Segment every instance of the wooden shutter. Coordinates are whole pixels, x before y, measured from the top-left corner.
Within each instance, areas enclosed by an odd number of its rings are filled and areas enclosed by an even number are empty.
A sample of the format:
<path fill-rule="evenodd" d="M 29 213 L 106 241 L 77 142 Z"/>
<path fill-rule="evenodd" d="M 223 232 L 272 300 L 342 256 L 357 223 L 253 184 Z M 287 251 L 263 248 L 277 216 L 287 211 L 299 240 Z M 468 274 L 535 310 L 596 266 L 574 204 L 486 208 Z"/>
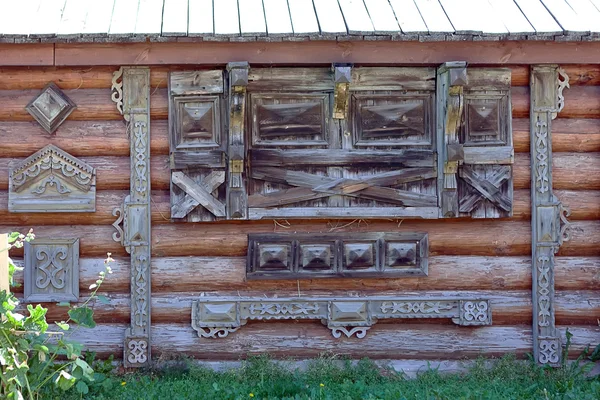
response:
<path fill-rule="evenodd" d="M 340 217 L 357 218 L 380 217 L 420 217 L 437 218 L 438 214 L 434 129 L 434 108 L 435 70 L 428 68 L 360 68 L 339 67 L 335 68 L 287 68 L 251 69 L 248 83 L 249 167 L 248 202 L 250 219 L 276 217 Z"/>
<path fill-rule="evenodd" d="M 476 218 L 493 218 L 512 216 L 513 200 L 512 166 L 514 158 L 512 139 L 512 124 L 510 88 L 511 75 L 509 69 L 475 68 L 466 68 L 464 64 L 450 63 L 441 67 L 438 71 L 438 116 L 441 120 L 439 139 L 443 147 L 440 159 L 444 173 L 440 180 L 442 207 L 442 215 L 446 217 L 469 216 Z"/>
<path fill-rule="evenodd" d="M 226 218 L 225 197 L 226 199 L 225 170 L 225 158 L 227 135 L 225 129 L 228 111 L 224 91 L 223 70 L 209 70 L 205 71 L 171 72 L 169 79 L 169 117 L 171 180 L 171 219 L 193 222 Z"/>

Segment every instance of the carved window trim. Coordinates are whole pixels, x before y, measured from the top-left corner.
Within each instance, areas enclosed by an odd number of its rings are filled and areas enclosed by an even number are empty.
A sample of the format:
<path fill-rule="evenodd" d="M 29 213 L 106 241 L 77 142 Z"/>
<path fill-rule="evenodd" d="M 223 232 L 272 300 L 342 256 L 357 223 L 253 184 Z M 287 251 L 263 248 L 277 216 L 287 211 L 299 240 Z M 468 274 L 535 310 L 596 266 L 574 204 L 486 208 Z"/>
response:
<path fill-rule="evenodd" d="M 25 242 L 24 249 L 25 268 L 24 273 L 24 302 L 75 302 L 79 300 L 79 239 L 56 239 L 36 238 L 33 242 Z M 49 287 L 50 292 L 46 291 Z"/>
<path fill-rule="evenodd" d="M 373 277 L 403 277 L 428 276 L 428 235 L 424 233 L 390 233 L 376 232 L 372 233 L 289 234 L 250 234 L 247 258 L 247 279 L 304 279 L 342 277 L 368 278 Z M 391 254 L 395 250 L 395 257 Z"/>
<path fill-rule="evenodd" d="M 330 330 L 334 338 L 355 336 L 360 339 L 365 337 L 369 329 L 381 319 L 413 319 L 444 318 L 451 319 L 454 324 L 461 326 L 486 326 L 492 324 L 492 312 L 489 299 L 438 298 L 365 297 L 319 298 L 321 297 L 268 299 L 262 298 L 209 298 L 201 297 L 192 303 L 192 326 L 200 338 L 223 338 L 238 330 L 250 321 L 295 320 L 318 320 Z"/>

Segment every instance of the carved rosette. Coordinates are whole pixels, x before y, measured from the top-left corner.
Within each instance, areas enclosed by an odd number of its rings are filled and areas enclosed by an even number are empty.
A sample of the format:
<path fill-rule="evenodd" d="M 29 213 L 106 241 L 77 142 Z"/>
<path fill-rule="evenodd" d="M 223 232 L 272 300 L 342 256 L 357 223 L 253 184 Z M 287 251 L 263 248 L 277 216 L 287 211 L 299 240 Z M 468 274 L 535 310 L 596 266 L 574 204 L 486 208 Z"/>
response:
<path fill-rule="evenodd" d="M 150 109 L 149 104 L 150 90 L 150 70 L 146 67 L 121 67 L 113 76 L 112 99 L 117 104 L 117 108 L 127 121 L 128 133 L 130 140 L 130 160 L 131 164 L 130 193 L 124 200 L 123 205 L 114 209 L 112 214 L 118 219 L 112 224 L 116 230 L 112 238 L 123 245 L 131 256 L 131 324 L 126 333 L 124 352 L 125 367 L 147 366 L 151 361 L 150 350 L 150 294 L 151 290 L 150 277 L 151 248 L 150 243 L 151 234 L 150 195 L 151 186 L 150 171 Z"/>
<path fill-rule="evenodd" d="M 558 365 L 561 357 L 561 341 L 555 325 L 554 310 L 554 256 L 563 242 L 569 240 L 569 223 L 566 217 L 571 213 L 552 192 L 552 121 L 564 106 L 563 89 L 569 87 L 569 79 L 562 69 L 555 65 L 545 65 L 532 67 L 530 80 L 531 90 L 531 164 L 532 234 L 532 263 L 533 329 L 534 357 L 539 364 Z"/>
<path fill-rule="evenodd" d="M 466 326 L 480 326 L 491 325 L 491 310 L 489 300 L 479 299 L 411 299 L 382 297 L 325 299 L 321 298 L 300 298 L 264 299 L 258 298 L 226 299 L 201 297 L 192 304 L 192 326 L 201 338 L 222 338 L 239 329 L 250 320 L 319 320 L 330 329 L 334 338 L 349 337 L 364 338 L 369 330 L 379 319 L 418 318 L 449 318 L 457 325 Z"/>

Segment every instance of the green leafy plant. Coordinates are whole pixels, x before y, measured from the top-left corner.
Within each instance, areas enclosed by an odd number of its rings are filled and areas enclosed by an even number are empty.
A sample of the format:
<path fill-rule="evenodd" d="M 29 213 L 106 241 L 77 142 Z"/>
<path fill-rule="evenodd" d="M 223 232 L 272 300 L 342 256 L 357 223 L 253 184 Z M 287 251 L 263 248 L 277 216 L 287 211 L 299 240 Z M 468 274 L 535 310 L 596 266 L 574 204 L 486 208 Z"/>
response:
<path fill-rule="evenodd" d="M 47 309 L 39 305 L 27 305 L 27 316 L 17 312 L 19 301 L 10 291 L 4 290 L 0 291 L 0 361 L 2 371 L 0 382 L 0 398 L 33 400 L 40 397 L 40 393 L 51 385 L 64 392 L 74 387 L 81 394 L 87 394 L 89 390 L 89 383 L 98 379 L 89 363 L 82 356 L 81 345 L 67 338 L 79 327 L 93 328 L 95 324 L 91 305 L 97 300 L 108 301 L 97 293 L 107 275 L 113 272 L 109 264 L 113 261 L 109 253 L 105 263 L 105 269 L 100 273 L 97 282 L 90 286 L 91 294 L 81 305 L 73 306 L 67 303 L 61 305 L 69 307 L 67 320 L 56 323 L 57 331 L 50 330 L 46 317 Z M 35 239 L 31 230 L 27 235 L 12 232 L 9 236 L 8 248 L 0 250 L 5 251 L 23 246 L 24 242 Z M 9 257 L 9 281 L 13 284 L 13 274 L 18 268 Z"/>

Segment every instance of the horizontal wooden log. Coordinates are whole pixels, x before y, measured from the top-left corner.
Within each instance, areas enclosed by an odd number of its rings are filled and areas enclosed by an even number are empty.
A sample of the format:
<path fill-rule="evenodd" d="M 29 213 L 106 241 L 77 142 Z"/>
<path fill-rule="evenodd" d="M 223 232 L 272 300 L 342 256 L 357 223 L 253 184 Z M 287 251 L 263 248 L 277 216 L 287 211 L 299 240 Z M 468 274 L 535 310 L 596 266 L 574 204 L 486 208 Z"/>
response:
<path fill-rule="evenodd" d="M 251 354 L 268 354 L 277 358 L 303 358 L 316 357 L 325 352 L 358 358 L 368 357 L 372 359 L 455 359 L 476 358 L 480 356 L 500 356 L 507 353 L 515 353 L 521 357 L 532 350 L 532 333 L 530 327 L 520 326 L 510 327 L 506 326 L 470 327 L 406 324 L 376 324 L 363 339 L 349 338 L 334 339 L 329 330 L 318 322 L 297 323 L 281 322 L 264 323 L 254 322 L 225 338 L 219 339 L 201 339 L 189 324 L 154 324 L 151 329 L 153 358 L 182 354 L 200 359 L 215 360 L 237 360 Z M 106 357 L 112 353 L 117 358 L 122 357 L 126 324 L 101 324 L 93 329 L 80 329 L 74 332 L 72 339 L 84 344 L 86 349 L 97 352 L 99 357 Z M 569 357 L 574 359 L 589 345 L 597 344 L 600 333 L 600 327 L 580 326 L 568 326 L 569 331 L 573 334 Z M 559 325 L 559 331 L 563 336 L 567 327 Z"/>
<path fill-rule="evenodd" d="M 248 290 L 275 293 L 279 291 L 297 292 L 298 288 L 303 292 L 309 290 L 341 290 L 357 292 L 366 291 L 467 290 L 531 290 L 531 261 L 530 256 L 505 257 L 452 256 L 434 256 L 429 258 L 429 273 L 427 277 L 402 278 L 398 279 L 316 279 L 299 281 L 293 280 L 263 281 L 245 281 L 246 257 L 156 257 L 152 259 L 152 295 L 168 294 L 174 292 L 190 292 L 232 290 Z M 557 291 L 600 290 L 600 257 L 556 257 L 555 286 Z M 128 257 L 114 257 L 116 262 L 110 263 L 113 271 L 102 288 L 102 292 L 117 293 L 128 293 L 130 289 L 130 265 Z M 89 286 L 95 282 L 99 272 L 104 269 L 103 258 L 80 258 L 80 293 L 88 293 Z M 23 271 L 17 271 L 14 280 L 22 286 L 13 288 L 14 293 L 23 293 Z M 23 259 L 15 259 L 17 265 L 23 266 Z"/>
<path fill-rule="evenodd" d="M 552 123 L 552 149 L 554 153 L 565 152 L 600 152 L 600 119 L 578 119 L 556 118 Z M 530 120 L 527 118 L 514 118 L 512 122 L 513 130 L 513 145 L 515 153 L 528 153 L 530 150 Z"/>
<path fill-rule="evenodd" d="M 119 66 L 109 66 L 79 67 L 73 68 L 65 67 L 25 68 L 0 68 L 0 90 L 23 90 L 42 89 L 48 82 L 53 82 L 59 86 L 62 90 L 79 89 L 111 89 L 112 83 L 113 73 L 118 70 Z M 153 89 L 160 88 L 166 88 L 168 83 L 168 71 L 172 71 L 181 69 L 181 67 L 173 66 L 168 67 L 154 67 L 151 69 L 150 84 Z"/>
<path fill-rule="evenodd" d="M 65 90 L 64 93 L 75 103 L 77 107 L 67 119 L 71 120 L 122 120 L 123 116 L 116 110 L 116 105 L 111 99 L 111 92 L 109 88 L 104 89 L 81 89 Z M 0 90 L 0 103 L 2 106 L 0 109 L 0 120 L 5 121 L 33 121 L 33 117 L 27 112 L 25 108 L 30 101 L 40 94 L 40 90 L 22 90 L 18 91 L 10 90 Z M 151 117 L 154 119 L 167 119 L 168 113 L 168 101 L 166 88 L 151 91 Z"/>
<path fill-rule="evenodd" d="M 565 89 L 563 93 L 565 100 L 565 104 L 564 108 L 558 115 L 562 118 L 600 118 L 600 86 L 574 86 L 569 89 Z M 529 115 L 529 88 L 525 86 L 511 87 L 512 103 L 512 114 L 513 118 L 527 118 Z"/>
<path fill-rule="evenodd" d="M 569 82 L 571 86 L 582 85 L 594 86 L 595 85 L 600 85 L 600 66 L 592 64 L 586 64 L 568 65 L 562 64 L 561 68 L 565 71 L 569 78 Z M 511 86 L 529 86 L 530 70 L 528 66 L 510 66 L 511 72 Z"/>
<path fill-rule="evenodd" d="M 129 156 L 129 140 L 126 130 L 125 120 L 101 121 L 80 121 L 66 120 L 53 135 L 48 135 L 38 122 L 18 121 L 0 121 L 0 133 L 3 145 L 3 157 L 27 157 L 48 144 L 57 146 L 75 157 L 90 156 Z M 164 120 L 157 120 L 151 122 L 151 156 L 169 154 L 168 131 L 168 122 Z"/>
<path fill-rule="evenodd" d="M 32 43 L 17 45 L 10 43 L 2 43 L 0 46 L 0 65 L 5 66 L 16 66 L 20 67 L 31 66 L 53 66 L 55 61 L 54 44 L 48 43 Z"/>
<path fill-rule="evenodd" d="M 493 325 L 511 325 L 532 324 L 531 291 L 523 291 L 450 291 L 402 292 L 401 296 L 423 299 L 452 298 L 485 298 L 491 301 Z M 571 325 L 597 325 L 597 317 L 600 312 L 600 294 L 596 291 L 565 291 L 556 293 L 555 303 L 556 324 Z M 152 294 L 152 323 L 180 323 L 191 324 L 192 302 L 199 297 L 197 292 L 178 292 L 169 294 Z M 130 319 L 130 296 L 125 294 L 107 294 L 108 304 L 97 302 L 93 304 L 95 320 L 100 323 L 127 323 Z M 45 302 L 44 307 L 48 308 L 47 317 L 50 322 L 66 320 L 68 308 Z M 302 296 L 329 298 L 339 296 L 347 296 L 347 292 L 326 290 L 302 291 Z M 265 291 L 255 292 L 246 291 L 240 292 L 221 292 L 208 294 L 217 297 L 264 297 Z M 362 291 L 361 296 L 399 296 L 398 292 L 372 291 Z M 451 325 L 450 320 L 421 319 L 418 323 Z M 278 297 L 296 297 L 298 292 L 277 292 Z M 378 323 L 395 323 L 390 321 L 383 320 Z M 85 301 L 86 297 L 82 296 L 80 301 Z M 268 292 L 270 297 L 275 293 Z"/>
<path fill-rule="evenodd" d="M 110 225 L 118 218 L 113 213 L 114 208 L 122 205 L 125 198 L 130 192 L 126 190 L 114 191 L 98 191 L 96 195 L 96 211 L 93 213 L 70 213 L 67 218 L 64 213 L 12 213 L 8 211 L 8 191 L 0 191 L 0 220 L 5 224 L 29 226 L 29 224 L 44 225 Z M 151 204 L 152 220 L 153 224 L 171 223 L 170 218 L 170 198 L 169 192 L 161 191 L 153 191 Z"/>
<path fill-rule="evenodd" d="M 554 190 L 600 190 L 600 153 L 553 153 L 553 172 Z M 129 190 L 130 164 L 130 157 L 81 157 L 81 160 L 88 163 L 97 169 L 97 190 Z M 151 157 L 152 190 L 170 190 L 170 173 L 168 156 L 159 155 Z M 530 159 L 528 153 L 516 153 L 513 168 L 514 189 L 528 189 L 530 185 Z M 13 159 L 5 158 L 0 158 L 0 190 L 8 190 L 8 172 L 9 164 Z"/>
<path fill-rule="evenodd" d="M 316 233 L 337 232 L 374 232 L 378 231 L 403 232 L 411 231 L 428 232 L 430 244 L 430 255 L 451 255 L 512 256 L 526 255 L 530 253 L 531 227 L 529 221 L 509 220 L 441 220 L 355 221 L 351 223 L 344 221 L 316 221 L 292 220 L 288 228 L 283 229 L 272 221 L 238 222 L 218 223 L 197 225 L 193 224 L 164 224 L 154 226 L 152 232 L 152 256 L 245 256 L 247 251 L 247 233 L 294 232 Z M 0 232 L 25 231 L 32 227 L 38 237 L 80 238 L 80 253 L 82 257 L 105 256 L 107 251 L 117 255 L 125 254 L 121 244 L 113 241 L 112 234 L 116 231 L 112 226 L 91 225 L 44 226 L 31 224 L 26 226 L 0 226 Z M 558 255 L 569 256 L 600 256 L 600 221 L 573 221 L 571 225 L 572 238 L 561 247 Z M 13 256 L 17 257 L 23 252 L 16 249 Z"/>

